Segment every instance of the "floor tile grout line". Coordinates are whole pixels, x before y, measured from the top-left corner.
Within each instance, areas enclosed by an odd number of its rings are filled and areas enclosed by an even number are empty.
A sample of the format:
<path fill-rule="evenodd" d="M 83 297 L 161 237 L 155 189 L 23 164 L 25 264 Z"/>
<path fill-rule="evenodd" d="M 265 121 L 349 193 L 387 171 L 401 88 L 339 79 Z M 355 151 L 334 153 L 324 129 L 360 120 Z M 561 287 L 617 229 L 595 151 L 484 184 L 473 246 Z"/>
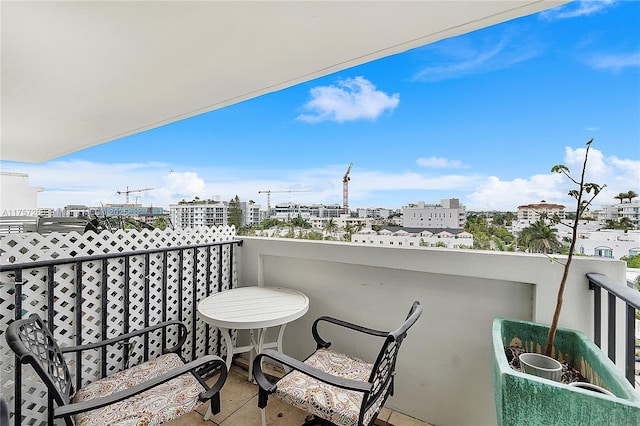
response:
<path fill-rule="evenodd" d="M 218 426 L 222 426 L 226 423 L 225 422 L 231 419 L 231 417 L 238 412 L 257 397 L 258 393 L 257 389 L 254 394 L 249 398 L 234 411 L 230 414 L 224 419 L 223 418 Z"/>

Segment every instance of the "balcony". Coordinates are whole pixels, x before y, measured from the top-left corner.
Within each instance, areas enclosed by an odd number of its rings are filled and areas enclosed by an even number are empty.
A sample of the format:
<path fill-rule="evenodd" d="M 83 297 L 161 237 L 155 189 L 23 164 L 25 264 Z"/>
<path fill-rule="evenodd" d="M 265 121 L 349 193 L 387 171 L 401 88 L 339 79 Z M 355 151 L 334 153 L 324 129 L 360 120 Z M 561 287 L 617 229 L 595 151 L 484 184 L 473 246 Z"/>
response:
<path fill-rule="evenodd" d="M 172 261 L 172 254 L 133 254 L 117 275 L 128 281 L 124 287 L 134 289 L 138 281 L 156 280 L 163 285 L 192 281 L 196 290 L 184 289 L 179 298 L 180 304 L 153 307 L 151 321 L 160 315 L 179 316 L 193 322 L 190 328 L 200 336 L 202 324 L 195 316 L 194 304 L 206 293 L 216 291 L 215 282 L 225 286 L 279 285 L 300 290 L 310 298 L 310 308 L 305 316 L 288 325 L 284 339 L 284 351 L 295 357 L 305 357 L 315 348 L 310 331 L 312 321 L 318 316 L 329 315 L 383 329 L 402 320 L 413 299 L 421 301 L 425 312 L 405 341 L 399 357 L 395 393 L 385 405 L 389 410 L 429 424 L 487 425 L 496 424 L 491 367 L 491 323 L 496 316 L 549 322 L 553 313 L 557 288 L 562 272 L 561 266 L 543 255 L 434 248 L 401 249 L 355 245 L 336 242 L 245 237 L 241 246 L 231 244 L 232 248 L 208 249 L 207 255 L 187 244 L 180 248 L 184 256 Z M 593 338 L 596 306 L 586 273 L 601 274 L 618 283 L 624 283 L 626 267 L 623 262 L 585 257 L 577 257 L 569 279 L 560 325 L 580 330 Z M 612 335 L 604 332 L 601 337 L 603 348 L 615 356 L 617 365 L 624 371 L 626 311 L 622 302 L 617 301 L 616 324 L 612 334 L 619 336 L 611 350 L 607 347 Z M 368 342 L 351 340 L 339 334 L 333 342 L 335 348 L 363 357 L 375 349 Z M 0 303 L 9 307 L 14 299 L 25 299 L 9 290 L 8 279 L 16 279 L 3 256 Z M 206 338 L 188 342 L 192 356 L 208 351 L 225 350 L 207 330 Z M 100 282 L 100 271 L 81 273 L 83 298 L 96 297 L 90 288 Z M 157 263 L 169 264 L 164 278 L 137 269 L 136 264 Z M 139 312 L 129 312 L 121 299 L 113 298 L 118 318 L 137 317 Z M 36 274 L 28 276 L 31 292 L 39 280 L 45 286 L 47 280 Z M 3 383 L 14 382 L 8 366 L 2 366 Z M 235 337 L 239 344 L 246 343 L 248 336 L 241 332 Z M 2 337 L 0 352 L 6 361 L 6 345 Z M 34 309 L 27 297 L 21 309 Z M 2 332 L 6 327 L 8 314 L 2 313 Z M 90 256 L 81 260 L 96 267 Z M 75 303 L 73 295 L 64 303 Z"/>
<path fill-rule="evenodd" d="M 358 246 L 341 243 L 278 239 L 245 238 L 238 260 L 238 285 L 281 285 L 302 291 L 310 297 L 310 309 L 306 315 L 287 327 L 284 344 L 284 351 L 296 357 L 304 357 L 313 346 L 310 330 L 313 319 L 321 315 L 333 315 L 357 322 L 365 321 L 375 328 L 397 323 L 413 300 L 420 300 L 424 308 L 423 315 L 405 341 L 399 357 L 395 395 L 387 403 L 388 408 L 432 424 L 481 425 L 496 423 L 491 370 L 491 323 L 495 317 L 507 317 L 547 322 L 551 321 L 562 267 L 545 256 L 516 253 L 418 248 L 414 249 Z M 594 297 L 586 278 L 586 273 L 597 272 L 622 283 L 626 280 L 624 262 L 579 257 L 574 259 L 561 320 L 563 326 L 581 330 L 592 337 L 594 328 Z M 623 370 L 624 354 L 623 327 L 626 312 L 622 307 L 617 310 L 619 330 L 616 342 L 617 362 Z M 358 342 L 351 342 L 346 339 L 333 342 L 338 347 L 361 356 L 374 349 Z"/>

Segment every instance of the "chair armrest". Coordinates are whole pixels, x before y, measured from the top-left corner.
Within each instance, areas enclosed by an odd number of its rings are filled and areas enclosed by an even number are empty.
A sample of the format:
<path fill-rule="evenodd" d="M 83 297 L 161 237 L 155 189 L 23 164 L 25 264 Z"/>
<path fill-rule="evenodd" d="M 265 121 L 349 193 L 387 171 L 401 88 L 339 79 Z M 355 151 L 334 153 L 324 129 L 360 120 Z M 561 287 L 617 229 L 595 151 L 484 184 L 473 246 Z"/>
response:
<path fill-rule="evenodd" d="M 145 391 L 151 389 L 172 379 L 180 376 L 186 373 L 193 372 L 198 368 L 209 363 L 219 364 L 222 368 L 221 375 L 222 381 L 219 379 L 213 388 L 207 390 L 200 395 L 200 399 L 204 400 L 207 395 L 215 388 L 221 388 L 227 375 L 226 364 L 220 357 L 213 355 L 208 355 L 176 368 L 169 372 L 119 392 L 103 397 L 87 401 L 65 405 L 55 408 L 54 418 L 72 415 L 106 406 L 118 402 Z"/>
<path fill-rule="evenodd" d="M 87 350 L 100 348 L 106 346 L 152 332 L 159 329 L 167 328 L 174 325 L 178 326 L 179 339 L 177 344 L 174 346 L 165 350 L 165 352 L 175 352 L 183 345 L 186 340 L 187 334 L 187 330 L 185 325 L 179 321 L 173 320 L 151 326 L 132 332 L 124 334 L 108 339 L 93 343 L 75 346 L 71 346 L 59 347 L 63 353 L 68 353 L 79 352 Z"/>
<path fill-rule="evenodd" d="M 210 399 L 216 394 L 220 392 L 226 381 L 228 373 L 226 362 L 218 356 L 212 355 L 207 355 L 201 359 L 206 359 L 210 358 L 212 360 L 206 363 L 214 363 L 216 367 L 220 367 L 220 374 L 217 381 L 213 386 L 209 386 L 204 382 L 204 386 L 207 390 L 200 395 L 200 400 L 203 401 Z"/>
<path fill-rule="evenodd" d="M 265 350 L 254 359 L 253 368 L 254 376 L 258 385 L 269 393 L 275 392 L 277 386 L 268 380 L 262 371 L 261 366 L 261 362 L 262 358 L 269 358 L 321 381 L 328 384 L 345 389 L 363 392 L 370 392 L 372 389 L 372 384 L 364 381 L 341 378 L 310 366 L 296 359 L 273 350 Z"/>
<path fill-rule="evenodd" d="M 380 337 L 385 337 L 390 333 L 386 331 L 375 330 L 332 317 L 323 316 L 316 319 L 312 325 L 312 334 L 317 344 L 317 348 L 326 348 L 330 347 L 331 343 L 326 341 L 320 337 L 318 330 L 318 324 L 323 321 L 328 322 L 343 327 L 359 332 L 370 335 Z"/>

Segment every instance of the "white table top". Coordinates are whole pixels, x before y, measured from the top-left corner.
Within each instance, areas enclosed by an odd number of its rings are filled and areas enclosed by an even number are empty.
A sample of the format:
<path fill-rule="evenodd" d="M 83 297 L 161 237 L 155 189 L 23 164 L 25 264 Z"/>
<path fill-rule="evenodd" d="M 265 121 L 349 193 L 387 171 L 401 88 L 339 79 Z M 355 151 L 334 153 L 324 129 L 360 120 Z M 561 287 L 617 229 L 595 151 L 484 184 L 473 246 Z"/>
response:
<path fill-rule="evenodd" d="M 280 287 L 255 287 L 242 287 L 213 294 L 202 300 L 198 306 L 198 311 L 202 319 L 213 326 L 234 329 L 251 329 L 271 327 L 288 323 L 302 316 L 308 311 L 309 301 L 307 296 L 296 290 Z"/>

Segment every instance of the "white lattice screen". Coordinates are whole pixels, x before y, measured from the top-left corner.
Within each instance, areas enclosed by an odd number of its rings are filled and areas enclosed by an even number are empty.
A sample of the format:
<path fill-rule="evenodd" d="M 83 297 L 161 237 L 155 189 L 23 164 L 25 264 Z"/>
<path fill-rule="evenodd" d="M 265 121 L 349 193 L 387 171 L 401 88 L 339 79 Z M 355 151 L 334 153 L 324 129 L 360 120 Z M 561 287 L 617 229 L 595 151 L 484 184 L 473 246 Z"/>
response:
<path fill-rule="evenodd" d="M 14 357 L 3 335 L 10 321 L 15 318 L 17 305 L 21 304 L 20 317 L 36 312 L 45 319 L 53 318 L 54 334 L 60 345 L 78 344 L 76 329 L 78 323 L 76 312 L 80 310 L 82 343 L 89 343 L 144 327 L 146 322 L 151 325 L 167 320 L 181 320 L 190 332 L 181 354 L 188 360 L 210 353 L 226 354 L 226 348 L 217 331 L 206 326 L 197 316 L 197 303 L 209 294 L 235 287 L 237 279 L 233 242 L 236 233 L 233 226 L 176 231 L 168 230 L 120 230 L 112 233 L 24 234 L 9 234 L 0 236 L 0 264 L 6 269 L 9 264 L 23 266 L 22 284 L 16 283 L 15 272 L 8 270 L 0 273 L 0 372 L 2 397 L 7 399 L 12 413 L 14 405 Z M 20 422 L 13 418 L 14 424 L 46 424 L 46 389 L 31 367 L 23 367 L 22 388 L 22 418 Z M 96 352 L 83 355 L 81 362 L 83 384 L 101 376 L 101 353 Z M 106 359 L 108 375 L 122 368 L 126 360 L 122 349 L 116 348 L 109 351 Z M 143 355 L 143 343 L 139 342 L 133 346 L 129 358 L 135 364 Z M 160 333 L 149 345 L 149 357 L 160 355 Z M 56 264 L 40 266 L 36 263 L 55 259 Z M 76 360 L 68 359 L 71 371 L 75 374 Z M 16 304 L 16 285 L 20 286 L 21 296 Z M 168 336 L 170 344 L 177 341 L 176 336 Z"/>

